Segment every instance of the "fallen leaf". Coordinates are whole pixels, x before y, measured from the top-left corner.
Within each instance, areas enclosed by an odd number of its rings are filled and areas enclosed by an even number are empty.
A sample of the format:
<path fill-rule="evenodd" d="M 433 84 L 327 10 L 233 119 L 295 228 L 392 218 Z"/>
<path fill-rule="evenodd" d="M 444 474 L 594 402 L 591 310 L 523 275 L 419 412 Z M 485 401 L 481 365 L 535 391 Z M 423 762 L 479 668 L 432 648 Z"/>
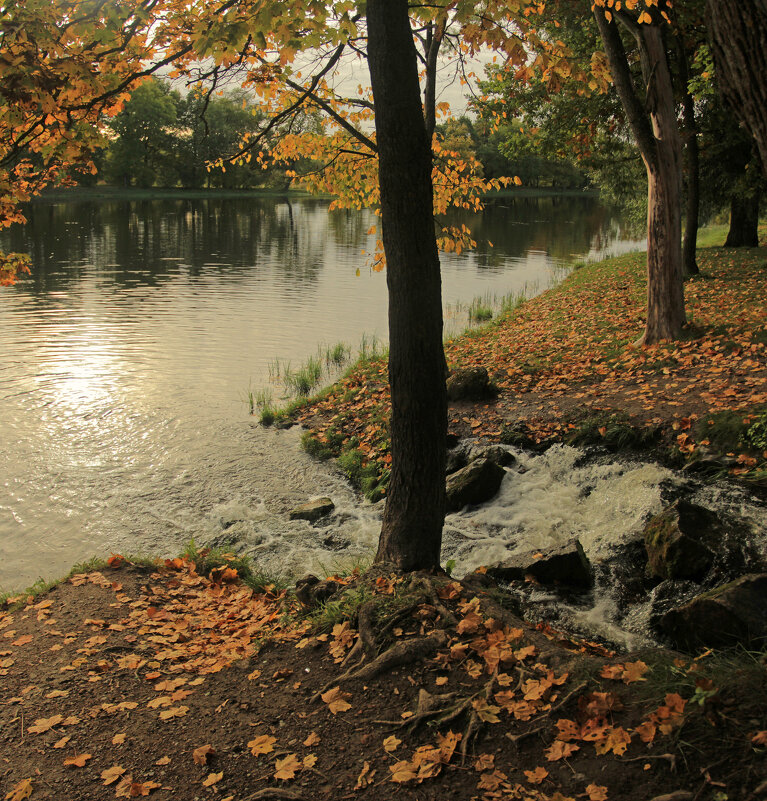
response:
<path fill-rule="evenodd" d="M 478 784 L 478 789 L 488 790 L 492 792 L 498 790 L 502 783 L 507 779 L 507 775 L 498 770 L 495 770 L 491 773 L 483 773 Z"/>
<path fill-rule="evenodd" d="M 254 756 L 270 753 L 274 750 L 274 744 L 278 738 L 268 735 L 260 735 L 246 744 Z"/>
<path fill-rule="evenodd" d="M 295 753 L 289 754 L 284 758 L 276 760 L 274 778 L 282 780 L 290 780 L 294 778 L 297 771 L 301 769 L 302 764 Z"/>
<path fill-rule="evenodd" d="M 168 720 L 177 717 L 185 716 L 189 708 L 185 706 L 180 706 L 178 707 L 174 707 L 161 711 L 159 716 L 161 720 Z"/>
<path fill-rule="evenodd" d="M 448 680 L 448 678 L 444 676 L 441 676 L 436 678 L 435 683 L 437 686 L 443 686 L 447 684 Z"/>
<path fill-rule="evenodd" d="M 52 745 L 54 749 L 60 749 L 65 747 L 71 739 L 71 736 L 65 736 Z"/>
<path fill-rule="evenodd" d="M 100 776 L 104 785 L 109 785 L 119 780 L 121 776 L 125 773 L 125 769 L 119 766 L 114 766 L 101 772 Z"/>
<path fill-rule="evenodd" d="M 59 690 L 53 690 L 45 695 L 45 699 L 51 699 L 61 697 L 65 697 L 69 695 L 69 691 Z"/>
<path fill-rule="evenodd" d="M 5 797 L 5 801 L 25 801 L 32 795 L 33 789 L 31 778 L 27 778 L 20 781 Z"/>
<path fill-rule="evenodd" d="M 417 779 L 417 773 L 413 764 L 409 761 L 398 761 L 395 765 L 389 767 L 389 769 L 392 774 L 391 781 L 399 783 L 404 783 Z"/>
<path fill-rule="evenodd" d="M 195 764 L 203 766 L 207 764 L 208 757 L 213 757 L 216 753 L 214 748 L 209 744 L 205 744 L 193 750 L 193 759 Z"/>
<path fill-rule="evenodd" d="M 320 741 L 320 736 L 314 731 L 312 731 L 303 742 L 303 746 L 310 747 L 319 743 Z"/>
<path fill-rule="evenodd" d="M 494 754 L 484 753 L 479 755 L 474 764 L 474 769 L 478 772 L 482 773 L 486 771 L 494 771 Z"/>
<path fill-rule="evenodd" d="M 752 737 L 750 741 L 756 745 L 767 746 L 767 730 L 763 730 L 756 732 Z"/>
<path fill-rule="evenodd" d="M 320 695 L 323 701 L 327 704 L 330 712 L 335 715 L 339 712 L 344 712 L 351 708 L 351 704 L 346 701 L 346 698 L 350 697 L 348 693 L 343 693 L 338 686 Z"/>
<path fill-rule="evenodd" d="M 566 742 L 562 740 L 555 740 L 551 747 L 544 752 L 548 761 L 555 761 L 560 759 L 569 757 L 573 753 L 580 749 L 580 746 L 574 743 Z"/>
<path fill-rule="evenodd" d="M 525 776 L 530 784 L 541 784 L 548 775 L 548 771 L 542 767 L 538 767 L 531 771 L 524 771 Z"/>
<path fill-rule="evenodd" d="M 111 741 L 113 745 L 120 745 L 124 743 L 126 738 L 126 733 L 119 733 L 114 735 Z"/>
<path fill-rule="evenodd" d="M 63 762 L 64 766 L 79 767 L 83 767 L 88 760 L 92 758 L 92 755 L 84 753 L 85 754 L 76 755 L 65 758 Z"/>
<path fill-rule="evenodd" d="M 383 740 L 383 747 L 385 751 L 390 753 L 394 751 L 401 744 L 401 740 L 392 735 Z"/>
<path fill-rule="evenodd" d="M 209 787 L 214 785 L 220 781 L 223 777 L 223 771 L 219 773 L 213 773 L 209 774 L 203 782 L 202 781 L 203 786 Z"/>
<path fill-rule="evenodd" d="M 163 766 L 169 764 L 170 764 L 171 760 L 169 756 L 163 756 L 154 763 L 155 765 L 159 766 Z"/>
<path fill-rule="evenodd" d="M 313 768 L 316 763 L 318 759 L 316 755 L 312 754 L 309 754 L 303 758 L 303 768 Z"/>
<path fill-rule="evenodd" d="M 34 734 L 44 733 L 62 722 L 65 718 L 61 715 L 55 715 L 49 718 L 42 718 L 35 720 L 34 724 L 28 728 L 28 732 Z"/>
<path fill-rule="evenodd" d="M 597 785 L 592 783 L 586 786 L 586 792 L 590 801 L 607 801 L 608 797 L 607 791 L 607 787 Z"/>
<path fill-rule="evenodd" d="M 371 784 L 372 784 L 375 771 L 371 771 L 369 762 L 365 761 L 361 771 L 357 778 L 354 790 L 363 789 Z"/>

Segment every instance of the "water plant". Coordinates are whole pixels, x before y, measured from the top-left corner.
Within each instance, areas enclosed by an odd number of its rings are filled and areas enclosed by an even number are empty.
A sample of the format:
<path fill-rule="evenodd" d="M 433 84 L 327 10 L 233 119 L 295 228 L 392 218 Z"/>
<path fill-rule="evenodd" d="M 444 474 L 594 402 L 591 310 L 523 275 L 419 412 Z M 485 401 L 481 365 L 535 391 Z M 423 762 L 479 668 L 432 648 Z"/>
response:
<path fill-rule="evenodd" d="M 321 381 L 323 373 L 323 369 L 322 364 L 318 358 L 310 357 L 297 371 L 289 371 L 284 374 L 283 379 L 286 387 L 295 394 L 304 397 L 309 395 L 313 389 L 317 387 Z"/>
<path fill-rule="evenodd" d="M 469 321 L 473 323 L 485 322 L 493 318 L 493 312 L 489 305 L 483 304 L 483 299 L 478 297 L 472 301 L 468 308 L 468 313 Z"/>
<path fill-rule="evenodd" d="M 336 367 L 340 367 L 348 361 L 351 355 L 351 350 L 345 343 L 339 342 L 332 346 L 328 346 L 325 350 L 325 361 L 327 365 L 335 365 Z"/>

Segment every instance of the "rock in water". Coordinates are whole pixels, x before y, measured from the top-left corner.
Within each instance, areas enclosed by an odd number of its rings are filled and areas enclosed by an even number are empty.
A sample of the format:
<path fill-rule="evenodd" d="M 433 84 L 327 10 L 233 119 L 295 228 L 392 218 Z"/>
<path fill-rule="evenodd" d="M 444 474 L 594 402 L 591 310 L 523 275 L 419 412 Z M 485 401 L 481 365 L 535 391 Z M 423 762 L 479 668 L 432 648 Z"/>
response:
<path fill-rule="evenodd" d="M 689 578 L 699 578 L 705 574 L 712 565 L 714 555 L 704 541 L 717 534 L 719 527 L 716 515 L 704 508 L 680 499 L 676 501 L 659 514 L 650 520 L 644 531 L 644 537 L 650 568 L 654 575 L 664 579 Z"/>
<path fill-rule="evenodd" d="M 448 511 L 457 511 L 469 504 L 480 504 L 490 499 L 498 492 L 505 473 L 503 468 L 486 458 L 480 458 L 471 462 L 465 467 L 451 474 L 447 479 L 446 486 Z"/>
<path fill-rule="evenodd" d="M 473 367 L 475 368 L 460 369 L 453 371 L 449 376 L 446 383 L 448 399 L 452 401 L 465 400 L 481 400 L 496 396 L 496 390 L 490 382 L 487 370 L 483 367 Z"/>
<path fill-rule="evenodd" d="M 505 581 L 522 580 L 527 576 L 531 576 L 537 581 L 543 584 L 555 584 L 586 587 L 592 584 L 592 574 L 590 564 L 580 543 L 576 538 L 560 546 L 540 551 L 531 551 L 516 555 L 495 565 L 487 566 L 487 574 L 497 579 Z"/>
<path fill-rule="evenodd" d="M 699 595 L 685 605 L 667 612 L 660 620 L 660 627 L 674 642 L 677 647 L 685 648 L 733 646 L 737 644 L 754 647 L 762 647 L 767 641 L 767 573 L 745 575 L 736 580 Z"/>
<path fill-rule="evenodd" d="M 322 497 L 308 502 L 294 509 L 289 512 L 289 518 L 292 520 L 302 519 L 314 522 L 333 511 L 335 506 L 332 500 L 327 497 Z"/>

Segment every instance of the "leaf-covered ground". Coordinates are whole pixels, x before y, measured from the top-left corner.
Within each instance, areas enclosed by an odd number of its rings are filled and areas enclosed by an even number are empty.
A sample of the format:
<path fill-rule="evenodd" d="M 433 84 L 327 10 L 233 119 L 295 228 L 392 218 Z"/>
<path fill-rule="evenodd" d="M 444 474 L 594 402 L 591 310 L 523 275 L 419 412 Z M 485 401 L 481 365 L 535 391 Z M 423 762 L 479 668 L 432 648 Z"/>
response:
<path fill-rule="evenodd" d="M 449 427 L 454 434 L 535 445 L 552 441 L 601 442 L 610 446 L 651 444 L 679 466 L 702 458 L 725 457 L 711 468 L 763 483 L 767 477 L 767 252 L 763 249 L 727 249 L 712 247 L 697 252 L 701 274 L 685 282 L 688 324 L 683 339 L 650 347 L 633 347 L 643 331 L 646 287 L 644 253 L 631 254 L 580 268 L 557 287 L 525 303 L 521 308 L 477 331 L 467 333 L 445 345 L 450 368 L 485 367 L 500 391 L 494 402 L 451 404 Z M 382 474 L 389 462 L 386 422 L 389 402 L 384 360 L 360 364 L 322 396 L 295 411 L 292 419 L 306 425 L 321 444 L 328 444 L 335 455 L 353 446 Z"/>
<path fill-rule="evenodd" d="M 238 801 L 249 799 L 465 799 L 533 801 L 645 801 L 656 798 L 732 801 L 762 798 L 767 790 L 767 667 L 756 659 L 692 658 L 658 652 L 617 657 L 594 645 L 573 642 L 551 631 L 530 628 L 503 610 L 492 598 L 444 577 L 341 578 L 343 598 L 310 619 L 292 596 L 276 591 L 255 592 L 240 583 L 234 569 L 223 567 L 203 578 L 187 560 L 172 560 L 153 568 L 133 566 L 116 558 L 104 569 L 76 575 L 47 593 L 0 610 L 0 797 L 8 801 L 137 798 Z M 363 678 L 341 678 L 357 652 L 362 609 L 375 609 L 376 648 L 384 652 L 419 641 L 436 644 L 424 659 Z"/>

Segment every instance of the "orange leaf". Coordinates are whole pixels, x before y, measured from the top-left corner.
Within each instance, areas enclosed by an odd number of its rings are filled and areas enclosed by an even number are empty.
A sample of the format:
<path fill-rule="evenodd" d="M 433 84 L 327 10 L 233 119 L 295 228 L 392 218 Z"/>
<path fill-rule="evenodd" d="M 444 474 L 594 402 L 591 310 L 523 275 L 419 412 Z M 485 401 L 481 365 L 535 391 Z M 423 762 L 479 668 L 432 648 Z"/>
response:
<path fill-rule="evenodd" d="M 297 771 L 301 769 L 302 764 L 295 753 L 286 756 L 285 758 L 276 760 L 274 778 L 282 780 L 290 780 L 294 778 Z"/>
<path fill-rule="evenodd" d="M 27 778 L 19 782 L 5 797 L 5 801 L 25 801 L 30 798 L 33 790 L 31 778 Z"/>
<path fill-rule="evenodd" d="M 109 785 L 119 780 L 126 770 L 119 766 L 114 766 L 101 772 L 100 776 L 104 785 Z"/>
<path fill-rule="evenodd" d="M 386 752 L 390 753 L 394 751 L 401 744 L 401 740 L 392 735 L 383 740 L 383 747 Z"/>
<path fill-rule="evenodd" d="M 209 774 L 206 779 L 202 782 L 203 786 L 209 787 L 214 785 L 218 783 L 223 777 L 223 770 L 222 772 Z"/>
<path fill-rule="evenodd" d="M 339 687 L 335 687 L 321 695 L 322 700 L 327 704 L 330 712 L 335 715 L 335 714 L 346 711 L 352 707 L 345 699 L 351 696 L 347 693 L 343 693 Z"/>
<path fill-rule="evenodd" d="M 272 752 L 277 738 L 269 735 L 258 735 L 255 739 L 250 741 L 247 745 L 251 749 L 251 753 L 255 756 Z"/>
<path fill-rule="evenodd" d="M 597 785 L 592 783 L 586 786 L 586 792 L 590 801 L 607 801 L 608 797 L 607 792 L 607 787 Z"/>
<path fill-rule="evenodd" d="M 548 775 L 548 771 L 542 767 L 538 767 L 531 771 L 524 771 L 526 778 L 530 784 L 541 784 Z"/>
<path fill-rule="evenodd" d="M 312 731 L 303 742 L 303 746 L 310 747 L 319 743 L 320 741 L 320 737 L 316 732 Z"/>
<path fill-rule="evenodd" d="M 195 764 L 203 766 L 207 764 L 208 757 L 213 757 L 216 753 L 214 748 L 209 744 L 205 744 L 193 750 L 193 759 Z"/>
<path fill-rule="evenodd" d="M 33 725 L 28 728 L 28 732 L 34 734 L 43 733 L 48 730 L 61 723 L 64 719 L 62 715 L 55 715 L 49 718 L 45 718 L 37 719 Z"/>
<path fill-rule="evenodd" d="M 88 760 L 92 758 L 92 754 L 81 754 L 65 758 L 63 763 L 65 766 L 78 767 L 83 767 Z"/>

